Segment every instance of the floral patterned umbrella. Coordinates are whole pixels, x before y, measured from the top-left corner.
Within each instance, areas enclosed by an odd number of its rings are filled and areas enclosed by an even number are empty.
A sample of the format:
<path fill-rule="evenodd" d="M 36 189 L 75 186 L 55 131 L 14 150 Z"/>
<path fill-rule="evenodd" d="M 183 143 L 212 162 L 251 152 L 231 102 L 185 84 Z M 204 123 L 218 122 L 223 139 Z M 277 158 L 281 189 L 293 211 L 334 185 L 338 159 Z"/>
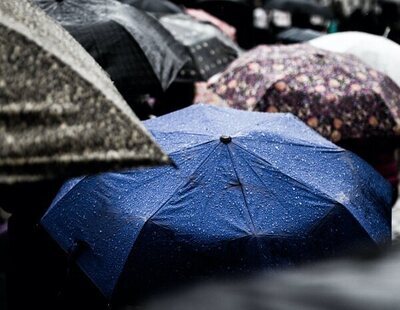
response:
<path fill-rule="evenodd" d="M 400 135 L 400 89 L 389 77 L 367 66 L 354 56 L 326 51 L 304 44 L 288 45 L 260 46 L 244 54 L 230 65 L 230 66 L 211 87 L 219 96 L 226 100 L 231 107 L 247 110 L 252 110 L 270 112 L 290 112 L 296 115 L 317 131 L 334 142 L 342 140 L 375 137 L 394 137 Z"/>

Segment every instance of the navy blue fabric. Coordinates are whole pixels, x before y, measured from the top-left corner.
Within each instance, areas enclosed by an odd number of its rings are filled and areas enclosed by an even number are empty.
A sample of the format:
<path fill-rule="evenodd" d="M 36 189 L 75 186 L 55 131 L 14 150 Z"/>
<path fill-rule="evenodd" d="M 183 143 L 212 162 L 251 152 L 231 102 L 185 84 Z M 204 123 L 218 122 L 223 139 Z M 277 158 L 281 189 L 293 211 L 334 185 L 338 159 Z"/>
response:
<path fill-rule="evenodd" d="M 68 252 L 78 240 L 88 244 L 77 259 L 79 265 L 106 296 L 110 298 L 120 289 L 136 294 L 135 288 L 144 292 L 195 276 L 203 277 L 211 274 L 245 272 L 262 268 L 273 268 L 336 255 L 358 243 L 377 245 L 390 241 L 391 232 L 390 217 L 391 187 L 382 177 L 360 158 L 328 141 L 290 114 L 248 112 L 202 105 L 196 105 L 143 123 L 177 165 L 152 168 L 145 168 L 119 173 L 109 173 L 72 180 L 65 185 L 42 220 L 42 224 L 55 240 Z M 219 140 L 222 135 L 230 136 L 232 141 L 225 144 Z"/>

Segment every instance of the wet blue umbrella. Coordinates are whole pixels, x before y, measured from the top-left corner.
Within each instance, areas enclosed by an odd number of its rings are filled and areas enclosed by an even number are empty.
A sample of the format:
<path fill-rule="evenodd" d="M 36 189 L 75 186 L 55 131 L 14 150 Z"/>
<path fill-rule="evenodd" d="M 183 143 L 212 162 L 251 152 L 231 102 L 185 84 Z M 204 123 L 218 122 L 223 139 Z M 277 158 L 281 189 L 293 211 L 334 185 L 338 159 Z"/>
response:
<path fill-rule="evenodd" d="M 65 251 L 74 252 L 79 265 L 107 297 L 131 295 L 136 297 L 157 289 L 196 277 L 204 277 L 292 265 L 299 262 L 335 255 L 359 243 L 372 246 L 390 241 L 390 214 L 391 188 L 370 166 L 353 154 L 340 148 L 323 138 L 292 115 L 249 112 L 199 105 L 144 122 L 146 127 L 175 162 L 176 167 L 145 168 L 123 173 L 110 173 L 73 180 L 65 185 L 42 220 L 44 227 Z"/>

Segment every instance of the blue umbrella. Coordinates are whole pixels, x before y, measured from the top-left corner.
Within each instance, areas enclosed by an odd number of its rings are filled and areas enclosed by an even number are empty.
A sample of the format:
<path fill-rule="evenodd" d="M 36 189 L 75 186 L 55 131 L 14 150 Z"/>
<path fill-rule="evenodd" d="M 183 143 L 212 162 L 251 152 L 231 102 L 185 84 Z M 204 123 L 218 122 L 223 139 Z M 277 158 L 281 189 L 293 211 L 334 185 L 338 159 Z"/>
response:
<path fill-rule="evenodd" d="M 145 125 L 177 166 L 146 168 L 120 173 L 110 173 L 73 180 L 65 185 L 42 220 L 42 224 L 65 251 L 76 252 L 77 245 L 82 245 L 76 258 L 78 264 L 108 298 L 130 294 L 136 296 L 196 277 L 246 272 L 263 268 L 275 268 L 338 254 L 358 243 L 373 246 L 390 241 L 390 212 L 391 190 L 386 181 L 367 164 L 355 155 L 329 142 L 290 114 L 248 112 L 202 105 L 196 105 L 162 117 L 145 121 Z"/>

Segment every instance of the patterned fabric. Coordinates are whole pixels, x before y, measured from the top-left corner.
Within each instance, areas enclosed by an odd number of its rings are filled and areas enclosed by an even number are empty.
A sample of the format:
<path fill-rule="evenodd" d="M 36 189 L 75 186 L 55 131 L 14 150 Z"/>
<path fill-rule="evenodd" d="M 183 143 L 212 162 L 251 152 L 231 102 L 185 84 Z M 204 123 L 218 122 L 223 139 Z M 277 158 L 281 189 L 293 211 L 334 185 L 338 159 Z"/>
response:
<path fill-rule="evenodd" d="M 120 25 L 113 21 L 109 20 L 102 22 L 98 22 L 88 25 L 64 26 L 68 31 L 89 53 L 109 75 L 117 88 L 125 98 L 129 98 L 129 94 L 136 94 L 154 90 L 160 84 L 146 56 L 138 44 L 126 30 Z"/>
<path fill-rule="evenodd" d="M 238 109 L 272 112 L 290 112 L 296 115 L 324 136 L 335 142 L 350 138 L 358 138 L 392 136 L 400 134 L 400 89 L 390 78 L 368 67 L 354 56 L 334 53 L 318 49 L 306 44 L 296 44 L 288 46 L 260 46 L 244 54 L 231 65 L 211 87 L 218 95 L 227 100 L 229 105 Z"/>
<path fill-rule="evenodd" d="M 206 82 L 199 82 L 195 83 L 195 97 L 193 103 L 196 104 L 205 103 L 220 107 L 228 107 L 228 104 L 220 97 L 209 89 Z"/>
<path fill-rule="evenodd" d="M 1 0 L 0 5 L 0 171 L 0 183 L 10 183 L 41 180 L 52 178 L 64 178 L 69 176 L 100 172 L 146 164 L 158 164 L 168 162 L 168 158 L 161 151 L 124 101 L 104 72 L 76 41 L 42 12 L 36 9 L 24 0 Z"/>
<path fill-rule="evenodd" d="M 83 36 L 79 29 L 83 32 L 87 32 L 89 28 L 93 25 L 92 34 L 96 33 L 93 39 L 96 44 L 93 48 L 97 48 L 101 54 L 107 53 L 108 58 L 102 60 L 101 63 L 117 62 L 115 71 L 121 71 L 123 75 L 130 76 L 131 84 L 136 83 L 135 88 L 140 90 L 140 94 L 147 92 L 147 87 L 153 81 L 157 82 L 153 87 L 160 87 L 164 90 L 168 88 L 184 65 L 189 60 L 189 56 L 182 45 L 174 39 L 170 33 L 152 16 L 129 5 L 113 0 L 65 0 L 61 1 L 49 0 L 32 0 L 50 16 L 64 26 L 73 26 L 79 38 L 87 38 L 87 34 Z M 115 42 L 117 38 L 127 40 L 126 34 L 121 32 L 123 29 L 130 34 L 132 42 L 128 47 L 120 50 L 103 41 L 110 41 Z M 141 59 L 146 58 L 141 64 L 136 64 L 135 70 L 130 70 L 141 53 Z M 131 52 L 131 57 L 125 68 L 123 62 L 127 60 Z M 117 22 L 121 27 L 117 27 L 109 21 Z M 142 77 L 148 78 L 147 82 L 141 80 Z M 114 76 L 120 77 L 113 71 Z M 142 68 L 145 63 L 147 68 Z M 152 73 L 158 80 L 153 78 Z M 145 89 L 139 88 L 144 85 Z M 122 59 L 118 60 L 119 55 Z"/>
<path fill-rule="evenodd" d="M 160 18 L 161 23 L 174 37 L 178 41 L 184 45 L 191 57 L 191 61 L 185 65 L 178 75 L 178 79 L 182 81 L 205 81 L 215 74 L 224 70 L 241 52 L 240 48 L 230 39 L 226 36 L 217 28 L 212 25 L 198 21 L 192 17 L 184 14 L 175 14 L 173 15 L 167 15 Z"/>

